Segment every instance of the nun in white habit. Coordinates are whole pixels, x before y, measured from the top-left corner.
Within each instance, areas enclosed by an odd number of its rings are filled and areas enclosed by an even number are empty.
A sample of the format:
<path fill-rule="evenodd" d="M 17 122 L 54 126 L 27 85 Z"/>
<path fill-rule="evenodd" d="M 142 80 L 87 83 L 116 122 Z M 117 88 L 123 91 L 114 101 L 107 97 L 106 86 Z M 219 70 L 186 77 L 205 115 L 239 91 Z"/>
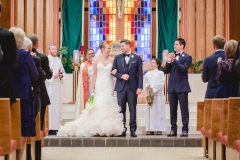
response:
<path fill-rule="evenodd" d="M 164 87 L 164 80 L 165 82 L 164 73 L 158 69 L 161 67 L 161 63 L 157 58 L 153 58 L 151 61 L 150 68 L 151 70 L 146 73 L 144 77 L 144 89 L 148 96 L 150 91 L 151 92 L 154 98 L 153 103 L 151 107 L 147 104 L 146 113 L 146 123 L 145 127 L 147 136 L 148 135 L 153 135 L 155 131 L 157 135 L 162 135 L 162 132 L 164 132 L 167 130 L 166 123 L 165 103 L 165 97 L 163 93 Z"/>

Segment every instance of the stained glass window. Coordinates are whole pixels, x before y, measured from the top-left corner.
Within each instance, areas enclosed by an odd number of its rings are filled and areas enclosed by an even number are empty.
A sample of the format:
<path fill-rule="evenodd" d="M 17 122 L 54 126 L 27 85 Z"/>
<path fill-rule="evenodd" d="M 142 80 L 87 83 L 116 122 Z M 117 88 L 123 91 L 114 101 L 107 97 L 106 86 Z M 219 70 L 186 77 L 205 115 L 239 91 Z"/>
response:
<path fill-rule="evenodd" d="M 96 53 L 100 45 L 99 44 L 103 41 L 107 41 L 105 42 L 110 43 L 114 40 L 116 40 L 116 19 L 117 17 L 116 12 L 117 14 L 116 0 L 90 0 L 90 48 L 93 48 Z"/>
<path fill-rule="evenodd" d="M 124 38 L 131 40 L 132 52 L 140 54 L 143 54 L 143 60 L 146 61 L 150 61 L 151 57 L 151 39 L 150 35 L 151 23 L 151 0 L 127 0 L 129 1 L 125 1 L 124 14 Z"/>

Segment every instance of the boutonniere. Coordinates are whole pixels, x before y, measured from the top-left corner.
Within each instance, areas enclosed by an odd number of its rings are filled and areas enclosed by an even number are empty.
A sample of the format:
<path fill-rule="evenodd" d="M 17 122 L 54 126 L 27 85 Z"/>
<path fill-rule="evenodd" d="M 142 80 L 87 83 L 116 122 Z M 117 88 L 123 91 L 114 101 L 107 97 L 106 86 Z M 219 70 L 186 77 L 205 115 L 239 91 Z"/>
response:
<path fill-rule="evenodd" d="M 134 58 L 134 55 L 131 55 L 131 58 Z"/>
<path fill-rule="evenodd" d="M 182 58 L 183 57 L 186 55 L 182 54 Z"/>

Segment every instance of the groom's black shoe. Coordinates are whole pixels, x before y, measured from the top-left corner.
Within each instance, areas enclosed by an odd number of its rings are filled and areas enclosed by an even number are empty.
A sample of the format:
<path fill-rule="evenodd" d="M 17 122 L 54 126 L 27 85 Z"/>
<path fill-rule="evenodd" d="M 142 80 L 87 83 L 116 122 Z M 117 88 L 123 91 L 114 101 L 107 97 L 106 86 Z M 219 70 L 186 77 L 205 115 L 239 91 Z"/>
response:
<path fill-rule="evenodd" d="M 131 132 L 130 136 L 133 137 L 137 137 L 136 133 L 135 132 Z"/>
<path fill-rule="evenodd" d="M 167 137 L 176 137 L 177 135 L 177 133 L 173 131 L 169 131 L 171 132 L 168 134 L 167 133 Z"/>

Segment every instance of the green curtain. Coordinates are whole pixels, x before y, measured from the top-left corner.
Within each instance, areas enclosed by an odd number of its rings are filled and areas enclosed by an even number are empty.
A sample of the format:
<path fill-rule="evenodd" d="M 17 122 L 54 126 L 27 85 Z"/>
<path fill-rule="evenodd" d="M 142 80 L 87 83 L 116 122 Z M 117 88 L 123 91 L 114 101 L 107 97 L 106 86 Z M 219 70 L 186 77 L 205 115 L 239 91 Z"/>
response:
<path fill-rule="evenodd" d="M 66 54 L 62 55 L 62 60 L 64 68 L 67 73 L 71 73 L 73 70 L 72 62 L 73 50 L 77 49 L 80 50 L 80 47 L 83 43 L 83 29 L 84 31 L 83 24 L 83 17 L 84 7 L 83 9 L 84 1 L 82 0 L 62 0 L 62 20 L 63 24 L 62 35 L 62 46 L 65 47 L 65 45 L 68 49 L 68 54 Z"/>
<path fill-rule="evenodd" d="M 174 44 L 175 40 L 177 37 L 177 32 L 178 8 L 178 0 L 157 0 L 157 18 L 158 22 L 157 26 L 158 30 L 157 47 L 157 54 L 159 59 L 162 59 L 162 52 L 164 49 L 168 49 L 170 53 L 171 52 L 174 51 Z"/>

